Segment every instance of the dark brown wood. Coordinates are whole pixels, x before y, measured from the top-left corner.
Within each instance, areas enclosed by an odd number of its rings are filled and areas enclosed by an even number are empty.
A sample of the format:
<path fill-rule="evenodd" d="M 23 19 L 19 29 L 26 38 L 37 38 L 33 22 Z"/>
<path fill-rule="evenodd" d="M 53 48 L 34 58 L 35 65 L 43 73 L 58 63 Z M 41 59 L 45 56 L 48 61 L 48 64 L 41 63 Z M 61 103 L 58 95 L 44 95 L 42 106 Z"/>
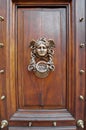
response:
<path fill-rule="evenodd" d="M 21 0 L 0 0 L 0 15 L 3 16 L 5 20 L 2 22 L 0 22 L 0 42 L 3 42 L 5 46 L 2 48 L 0 48 L 0 70 L 3 69 L 6 71 L 2 74 L 0 74 L 0 96 L 5 95 L 7 99 L 0 101 L 0 108 L 1 112 L 0 119 L 0 123 L 4 119 L 8 120 L 9 124 L 8 130 L 25 130 L 29 129 L 40 130 L 44 129 L 46 130 L 50 129 L 63 130 L 77 130 L 82 128 L 76 127 L 76 122 L 80 119 L 86 122 L 86 102 L 79 99 L 80 94 L 86 98 L 86 73 L 80 75 L 80 69 L 86 70 L 86 48 L 80 48 L 80 42 L 86 42 L 85 33 L 85 29 L 86 23 L 85 25 L 85 20 L 81 22 L 78 20 L 82 17 L 85 17 L 85 0 L 68 0 L 50 0 L 44 1 L 34 0 L 30 1 L 26 0 L 25 1 Z M 56 45 L 54 59 L 55 67 L 55 71 L 50 73 L 48 77 L 44 79 L 37 78 L 32 72 L 28 72 L 27 67 L 29 63 L 30 59 L 30 50 L 28 47 L 29 43 L 32 39 L 36 40 L 42 36 L 44 36 L 48 39 L 52 39 L 55 41 Z M 33 126 L 28 128 L 30 120 Z M 56 121 L 56 126 L 58 127 L 53 127 L 53 122 Z M 7 126 L 3 129 L 7 130 Z M 86 123 L 84 129 L 86 129 Z"/>
<path fill-rule="evenodd" d="M 76 97 L 76 119 L 78 120 L 79 118 L 83 120 L 84 120 L 84 117 L 82 113 L 83 113 L 85 105 L 85 102 L 84 101 L 80 101 L 78 97 L 81 95 L 85 96 L 84 97 L 86 96 L 85 93 L 85 85 L 86 85 L 85 83 L 86 79 L 85 74 L 81 75 L 80 75 L 79 71 L 81 71 L 79 70 L 83 68 L 84 71 L 86 68 L 85 62 L 86 58 L 85 55 L 86 51 L 85 53 L 85 48 L 80 48 L 80 43 L 83 41 L 85 41 L 85 35 L 86 37 L 85 32 L 85 21 L 81 22 L 80 23 L 80 19 L 79 21 L 80 17 L 85 17 L 85 8 L 82 7 L 85 7 L 85 1 L 83 0 L 81 5 L 79 2 L 81 1 L 79 0 L 79 1 L 76 5 L 76 75 L 78 75 L 78 77 L 76 77 L 76 92 L 77 90 Z M 78 8 L 82 10 L 81 11 L 80 14 L 78 14 Z M 80 113 L 78 113 L 77 109 L 81 110 L 80 111 Z M 80 107 L 81 106 L 83 107 Z"/>
<path fill-rule="evenodd" d="M 18 82 L 19 90 L 18 88 L 19 94 L 19 104 L 21 108 L 24 107 L 28 108 L 32 106 L 32 108 L 36 107 L 37 108 L 65 108 L 66 104 L 66 79 L 66 61 L 67 63 L 66 54 L 66 9 L 64 8 L 60 9 L 56 8 L 52 9 L 48 8 L 49 9 L 40 8 L 32 9 L 34 8 L 23 9 L 19 8 L 21 9 L 18 9 L 18 53 Z M 41 37 L 45 37 L 48 39 L 53 39 L 56 45 L 55 46 L 55 52 L 54 59 L 55 67 L 55 71 L 50 73 L 48 77 L 43 79 L 38 78 L 32 73 L 27 70 L 27 67 L 30 61 L 30 48 L 28 47 L 30 42 L 32 39 L 36 40 Z M 54 82 L 53 80 L 54 78 Z"/>
<path fill-rule="evenodd" d="M 1 97 L 2 96 L 4 95 L 7 96 L 6 87 L 6 30 L 7 32 L 6 27 L 7 16 L 5 11 L 3 10 L 6 9 L 7 9 L 7 1 L 3 0 L 3 2 L 0 0 L 0 17 L 1 15 L 4 19 L 5 20 L 1 22 L 0 20 L 0 43 L 3 43 L 4 45 L 4 47 L 0 48 L 0 70 L 4 70 L 4 73 L 0 73 L 0 123 L 2 119 L 7 119 L 7 110 L 6 112 L 7 108 L 7 100 L 3 100 L 2 102 Z"/>
<path fill-rule="evenodd" d="M 32 122 L 32 127 L 52 127 L 53 126 L 53 122 L 55 121 L 32 121 L 31 124 Z M 9 123 L 10 127 L 14 126 L 19 127 L 27 127 L 28 126 L 30 121 L 10 121 Z M 69 121 L 71 120 L 67 121 L 63 121 L 65 120 L 61 121 L 56 121 L 57 125 L 55 126 L 60 127 L 62 127 L 65 126 L 63 127 L 68 126 L 75 126 L 76 125 L 74 121 Z"/>

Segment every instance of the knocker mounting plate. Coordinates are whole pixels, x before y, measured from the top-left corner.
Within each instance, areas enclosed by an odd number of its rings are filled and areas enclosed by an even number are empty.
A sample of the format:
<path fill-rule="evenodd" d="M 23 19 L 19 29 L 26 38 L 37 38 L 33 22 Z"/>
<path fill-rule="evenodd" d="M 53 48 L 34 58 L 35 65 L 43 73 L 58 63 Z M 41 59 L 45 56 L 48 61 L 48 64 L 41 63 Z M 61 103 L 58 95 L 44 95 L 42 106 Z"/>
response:
<path fill-rule="evenodd" d="M 52 60 L 54 52 L 53 48 L 55 47 L 55 44 L 53 40 L 48 40 L 47 42 L 46 38 L 41 38 L 36 41 L 34 40 L 31 41 L 29 46 L 31 49 L 31 55 L 30 64 L 28 66 L 28 71 L 33 71 L 37 77 L 42 78 L 43 78 L 47 77 L 50 71 L 54 71 L 55 67 L 53 62 L 53 58 Z"/>

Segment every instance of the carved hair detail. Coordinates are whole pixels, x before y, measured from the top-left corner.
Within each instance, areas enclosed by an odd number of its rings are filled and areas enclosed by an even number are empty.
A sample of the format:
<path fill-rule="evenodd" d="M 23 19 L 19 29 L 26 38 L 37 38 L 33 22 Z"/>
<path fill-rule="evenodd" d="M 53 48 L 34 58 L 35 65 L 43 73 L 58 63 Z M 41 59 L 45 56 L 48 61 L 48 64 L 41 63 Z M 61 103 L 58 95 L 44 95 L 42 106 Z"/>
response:
<path fill-rule="evenodd" d="M 34 48 L 35 46 L 35 42 L 36 44 L 35 40 L 32 40 L 30 43 L 29 47 Z"/>
<path fill-rule="evenodd" d="M 31 55 L 30 64 L 28 65 L 28 69 L 29 71 L 33 71 L 35 74 L 37 76 L 41 78 L 43 78 L 47 76 L 49 75 L 47 74 L 51 71 L 54 71 L 55 67 L 53 61 L 53 56 L 54 52 L 53 47 L 54 49 L 55 45 L 54 41 L 50 39 L 47 41 L 46 38 L 41 38 L 36 41 L 34 40 L 31 41 L 29 46 L 31 49 Z"/>
<path fill-rule="evenodd" d="M 47 49 L 49 46 L 49 48 L 53 47 L 51 48 L 55 47 L 55 45 L 54 41 L 50 39 L 47 41 L 46 38 L 41 38 L 36 41 L 34 40 L 31 41 L 29 47 L 31 47 L 31 49 L 36 48 L 37 48 L 37 45 L 38 47 L 41 43 L 45 45 L 46 45 Z"/>
<path fill-rule="evenodd" d="M 50 48 L 51 47 L 55 47 L 55 45 L 54 41 L 50 39 L 51 40 L 48 40 Z"/>

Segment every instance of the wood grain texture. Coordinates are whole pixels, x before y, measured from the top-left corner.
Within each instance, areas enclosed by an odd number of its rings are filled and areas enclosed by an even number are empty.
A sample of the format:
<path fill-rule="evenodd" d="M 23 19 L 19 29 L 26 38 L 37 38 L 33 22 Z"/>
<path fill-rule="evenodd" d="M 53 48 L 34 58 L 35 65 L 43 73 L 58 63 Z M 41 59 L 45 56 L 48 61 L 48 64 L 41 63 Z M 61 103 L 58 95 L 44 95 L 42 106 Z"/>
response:
<path fill-rule="evenodd" d="M 3 23 L 0 22 L 0 38 L 0 42 L 4 42 L 5 46 L 4 48 L 0 48 L 0 69 L 5 68 L 5 73 L 0 75 L 0 95 L 5 94 L 7 99 L 3 101 L 0 100 L 0 121 L 6 118 L 9 122 L 9 127 L 4 128 L 5 130 L 9 129 L 10 130 L 25 130 L 29 129 L 40 130 L 44 129 L 46 130 L 50 129 L 63 130 L 77 130 L 81 128 L 75 127 L 77 119 L 81 119 L 86 122 L 86 102 L 80 101 L 79 96 L 82 95 L 86 98 L 86 74 L 80 75 L 79 72 L 80 69 L 86 69 L 86 48 L 80 48 L 80 42 L 86 42 L 85 34 L 86 34 L 85 28 L 86 24 L 85 21 L 81 22 L 79 20 L 80 17 L 85 17 L 85 0 L 69 0 L 51 0 L 43 1 L 35 0 L 31 1 L 25 0 L 26 1 L 20 0 L 14 0 L 14 2 L 11 0 L 0 0 L 0 15 L 4 16 L 5 20 Z M 29 84 L 34 86 L 35 85 L 36 87 L 30 87 L 30 93 L 28 90 L 28 83 L 26 83 L 28 75 L 29 75 L 26 71 L 30 53 L 29 48 L 27 48 L 29 41 L 33 39 L 32 34 L 36 40 L 41 34 L 41 26 L 42 28 L 42 34 L 43 32 L 47 35 L 47 39 L 48 37 L 54 38 L 56 43 L 58 42 L 56 49 L 55 57 L 54 59 L 55 65 L 60 65 L 56 67 L 57 73 L 53 72 L 56 76 L 54 78 L 52 73 L 46 78 L 46 82 L 43 81 L 39 82 L 41 80 L 34 78 L 34 74 L 30 74 L 29 80 L 31 80 Z M 53 112 L 59 108 L 61 112 L 56 112 L 59 114 L 52 114 L 52 112 L 47 111 L 43 114 L 38 114 L 37 109 L 39 108 L 43 110 L 48 108 L 53 109 Z M 30 120 L 30 117 L 32 121 L 34 117 L 33 125 L 35 125 L 31 128 L 27 127 Z M 56 115 L 57 127 L 52 127 L 52 123 L 55 119 Z M 32 108 L 36 109 L 35 113 L 28 110 L 28 108 L 32 109 Z M 65 108 L 67 112 L 63 114 L 63 109 L 61 108 Z M 56 83 L 63 87 L 57 87 L 60 89 L 57 89 Z M 55 79 L 57 80 L 52 85 L 51 84 Z M 40 121 L 36 122 L 37 116 Z M 54 86 L 54 90 L 52 92 L 52 86 Z M 61 72 L 63 72 L 63 77 L 62 79 Z M 56 57 L 59 57 L 59 63 Z M 54 9 L 54 13 L 50 11 Z M 46 121 L 43 121 L 43 116 Z M 31 94 L 33 96 L 30 100 Z M 33 28 L 34 25 L 37 28 Z M 55 34 L 53 28 L 55 28 Z M 37 87 L 40 85 L 41 83 L 41 87 Z M 47 87 L 44 87 L 46 83 Z M 42 107 L 46 105 L 48 107 Z M 49 12 L 46 10 L 50 9 Z M 20 21 L 17 22 L 18 18 Z M 50 29 L 48 32 L 47 28 Z M 28 107 L 29 103 L 31 106 Z M 35 127 L 36 126 L 42 126 L 40 127 Z M 63 59 L 63 64 L 61 63 Z M 28 97 L 28 92 L 30 95 Z M 36 114 L 36 119 L 34 116 Z M 25 120 L 27 116 L 27 121 Z M 86 124 L 84 129 L 86 129 Z M 39 26 L 36 25 L 39 23 Z M 25 88 L 22 86 L 26 86 Z M 40 15 L 42 18 L 41 20 Z M 54 20 L 53 22 L 52 17 Z M 47 126 L 49 127 L 42 127 Z M 39 119 L 42 118 L 42 120 Z M 49 23 L 48 21 L 49 18 Z M 43 25 L 42 23 L 43 20 Z M 30 38 L 29 36 L 30 33 Z M 48 117 L 53 117 L 51 118 Z"/>
<path fill-rule="evenodd" d="M 7 119 L 7 110 L 6 112 L 7 108 L 7 104 L 6 100 L 1 100 L 1 96 L 3 95 L 7 96 L 6 89 L 6 33 L 7 29 L 6 31 L 7 18 L 6 11 L 4 11 L 4 9 L 7 10 L 7 5 L 6 7 L 7 1 L 3 0 L 4 1 L 0 0 L 0 17 L 1 15 L 4 19 L 5 20 L 1 22 L 0 20 L 0 43 L 3 43 L 4 45 L 4 47 L 0 48 L 0 70 L 4 70 L 4 73 L 0 73 L 0 123 L 2 119 Z"/>
<path fill-rule="evenodd" d="M 85 102 L 83 102 L 79 101 L 79 96 L 82 95 L 85 97 L 86 97 L 85 93 L 86 81 L 85 73 L 82 75 L 81 76 L 79 72 L 81 69 L 86 70 L 86 53 L 85 48 L 80 48 L 80 43 L 84 41 L 85 41 L 85 36 L 86 38 L 85 31 L 85 21 L 81 22 L 79 21 L 80 17 L 85 17 L 85 7 L 84 9 L 85 5 L 85 1 L 83 0 L 82 3 L 83 4 L 80 4 L 80 0 L 76 5 L 76 16 L 75 14 L 76 20 L 76 63 L 75 61 L 76 67 L 76 92 L 77 90 L 76 95 L 76 119 L 80 119 L 79 118 L 84 120 L 84 116 L 83 113 L 84 109 L 86 111 L 84 108 L 85 106 Z M 81 12 L 79 13 L 78 14 L 78 9 L 81 9 Z M 80 113 L 77 112 L 77 109 L 80 110 Z"/>
<path fill-rule="evenodd" d="M 63 110 L 58 109 L 60 110 L 25 110 L 27 111 L 23 110 L 19 110 L 21 111 L 15 113 L 11 118 L 9 122 L 10 127 L 11 126 L 15 126 L 13 125 L 18 126 L 23 126 L 23 127 L 28 125 L 29 122 L 32 122 L 32 126 L 36 127 L 39 126 L 48 126 L 46 127 L 51 126 L 53 126 L 53 122 L 56 121 L 57 125 L 55 126 L 75 126 L 76 124 L 75 120 L 70 113 L 65 110 L 61 109 Z"/>
<path fill-rule="evenodd" d="M 65 8 L 61 9 L 49 9 L 51 8 L 46 9 L 42 8 L 34 9 L 21 9 L 21 8 L 17 11 L 19 11 L 18 18 L 18 78 L 19 76 L 18 84 L 19 88 L 20 86 L 21 91 L 19 91 L 19 95 L 22 95 L 22 99 L 19 100 L 20 104 L 22 104 L 21 108 L 22 107 L 37 106 L 44 108 L 42 107 L 53 107 L 57 106 L 61 108 L 65 107 L 66 105 L 66 60 L 66 15 Z M 32 39 L 36 40 L 40 38 L 41 37 L 45 37 L 48 39 L 53 39 L 56 45 L 55 46 L 55 53 L 54 57 L 55 71 L 50 73 L 48 77 L 43 79 L 37 78 L 33 73 L 28 71 L 27 68 L 28 65 L 30 61 L 30 48 L 28 47 L 30 42 Z M 54 82 L 53 80 L 54 78 Z M 35 99 L 35 103 L 34 101 Z M 22 102 L 23 100 L 23 104 Z"/>
<path fill-rule="evenodd" d="M 26 127 L 9 127 L 9 130 L 76 130 L 76 127 L 72 127 L 74 126 L 70 127 L 30 127 L 32 128 Z"/>

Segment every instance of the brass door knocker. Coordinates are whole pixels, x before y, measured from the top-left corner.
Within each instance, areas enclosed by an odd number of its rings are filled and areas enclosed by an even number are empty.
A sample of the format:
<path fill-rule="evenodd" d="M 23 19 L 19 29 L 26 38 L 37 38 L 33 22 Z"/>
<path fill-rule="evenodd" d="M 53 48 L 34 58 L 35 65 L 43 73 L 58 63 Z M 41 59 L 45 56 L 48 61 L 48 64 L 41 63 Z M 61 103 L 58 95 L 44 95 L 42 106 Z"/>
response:
<path fill-rule="evenodd" d="M 37 77 L 42 78 L 43 78 L 47 77 L 50 71 L 54 71 L 55 67 L 53 62 L 53 58 L 52 60 L 54 52 L 53 48 L 55 47 L 55 44 L 53 40 L 48 40 L 47 42 L 46 38 L 41 38 L 36 41 L 32 40 L 30 43 L 29 47 L 31 48 L 31 55 L 30 64 L 28 65 L 28 69 L 29 71 L 33 71 Z"/>

